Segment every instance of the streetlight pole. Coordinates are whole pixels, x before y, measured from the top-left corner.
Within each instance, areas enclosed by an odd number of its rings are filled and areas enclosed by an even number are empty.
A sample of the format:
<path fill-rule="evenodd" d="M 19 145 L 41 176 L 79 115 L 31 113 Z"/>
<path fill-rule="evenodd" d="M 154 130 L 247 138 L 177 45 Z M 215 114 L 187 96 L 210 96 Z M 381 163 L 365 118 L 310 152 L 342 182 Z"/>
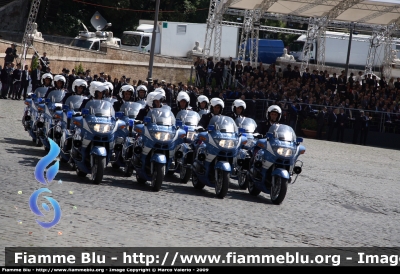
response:
<path fill-rule="evenodd" d="M 151 85 L 153 81 L 152 76 L 153 65 L 154 59 L 155 44 L 156 40 L 156 36 L 158 24 L 158 16 L 159 12 L 160 0 L 156 0 L 156 8 L 154 21 L 154 25 L 152 35 L 151 47 L 150 54 L 149 68 L 148 72 L 148 76 L 147 80 L 149 84 L 150 85 Z"/>

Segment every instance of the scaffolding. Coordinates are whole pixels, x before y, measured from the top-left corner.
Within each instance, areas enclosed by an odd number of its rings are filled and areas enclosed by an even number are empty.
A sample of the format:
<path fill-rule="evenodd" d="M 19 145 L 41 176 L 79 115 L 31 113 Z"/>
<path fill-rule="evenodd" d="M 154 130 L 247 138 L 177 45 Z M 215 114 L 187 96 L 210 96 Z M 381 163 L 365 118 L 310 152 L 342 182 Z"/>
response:
<path fill-rule="evenodd" d="M 22 42 L 23 49 L 22 54 L 23 54 L 21 59 L 22 67 L 24 67 L 26 62 L 26 57 L 28 49 L 33 46 L 33 38 L 34 24 L 36 20 L 40 5 L 41 0 L 33 0 L 31 6 L 30 12 L 29 13 L 25 30 Z"/>

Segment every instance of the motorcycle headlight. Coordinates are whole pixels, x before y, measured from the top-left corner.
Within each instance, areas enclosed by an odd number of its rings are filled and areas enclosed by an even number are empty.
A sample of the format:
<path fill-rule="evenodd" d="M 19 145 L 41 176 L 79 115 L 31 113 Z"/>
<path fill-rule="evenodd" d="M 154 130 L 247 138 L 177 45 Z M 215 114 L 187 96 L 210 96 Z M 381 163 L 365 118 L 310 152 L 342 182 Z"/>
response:
<path fill-rule="evenodd" d="M 195 137 L 195 132 L 190 132 L 190 130 L 187 134 L 187 138 L 188 140 L 192 140 L 193 141 Z"/>
<path fill-rule="evenodd" d="M 219 146 L 223 147 L 224 148 L 231 149 L 236 147 L 238 141 L 234 140 L 220 140 L 219 142 Z"/>
<path fill-rule="evenodd" d="M 155 132 L 157 133 L 153 133 L 154 138 L 160 141 L 167 141 L 171 140 L 173 136 L 172 135 L 171 133 L 165 132 Z"/>
<path fill-rule="evenodd" d="M 107 133 L 111 131 L 112 130 L 112 126 L 109 124 L 93 124 L 92 127 L 93 130 L 100 133 Z"/>
<path fill-rule="evenodd" d="M 281 147 L 276 150 L 279 155 L 286 157 L 292 156 L 293 152 L 292 149 L 288 148 L 285 148 Z"/>

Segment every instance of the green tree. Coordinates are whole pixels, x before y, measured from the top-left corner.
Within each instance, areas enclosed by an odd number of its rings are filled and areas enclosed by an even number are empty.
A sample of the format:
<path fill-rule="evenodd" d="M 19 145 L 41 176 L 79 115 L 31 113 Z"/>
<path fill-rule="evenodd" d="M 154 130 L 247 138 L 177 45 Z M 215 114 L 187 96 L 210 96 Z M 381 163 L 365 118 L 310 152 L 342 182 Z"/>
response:
<path fill-rule="evenodd" d="M 75 70 L 75 74 L 78 75 L 80 73 L 84 73 L 85 71 L 82 65 L 82 63 L 78 64 L 80 65 L 75 65 L 74 70 Z"/>

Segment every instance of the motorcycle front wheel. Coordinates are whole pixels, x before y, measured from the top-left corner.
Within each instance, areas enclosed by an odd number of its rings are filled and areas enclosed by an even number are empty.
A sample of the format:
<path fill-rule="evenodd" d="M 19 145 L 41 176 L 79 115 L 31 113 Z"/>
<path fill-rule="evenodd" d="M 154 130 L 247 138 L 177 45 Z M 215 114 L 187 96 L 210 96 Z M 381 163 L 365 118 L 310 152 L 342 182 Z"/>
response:
<path fill-rule="evenodd" d="M 251 179 L 249 174 L 247 172 L 246 174 L 248 185 L 249 186 L 247 186 L 249 194 L 253 196 L 257 196 L 259 195 L 261 191 L 256 188 L 253 180 Z"/>
<path fill-rule="evenodd" d="M 192 171 L 191 168 L 183 167 L 181 164 L 180 169 L 180 182 L 184 184 L 186 184 L 190 179 L 192 175 Z"/>
<path fill-rule="evenodd" d="M 238 182 L 239 188 L 243 190 L 247 189 L 248 185 L 247 176 L 246 177 L 246 172 L 240 171 L 239 170 L 238 178 Z"/>
<path fill-rule="evenodd" d="M 279 176 L 273 176 L 272 178 L 270 194 L 270 197 L 273 204 L 278 205 L 282 203 L 286 195 L 287 191 L 288 183 L 288 179 L 283 178 Z"/>
<path fill-rule="evenodd" d="M 96 184 L 100 184 L 102 181 L 104 173 L 104 169 L 106 161 L 106 158 L 101 156 L 96 156 L 98 155 L 94 156 L 93 162 L 93 166 L 91 168 L 91 181 Z"/>
<path fill-rule="evenodd" d="M 152 190 L 157 192 L 158 191 L 161 189 L 162 182 L 164 178 L 166 165 L 164 164 L 158 163 L 154 163 L 154 169 L 153 171 L 151 184 Z"/>
<path fill-rule="evenodd" d="M 230 176 L 229 172 L 218 169 L 218 179 L 216 180 L 215 187 L 215 191 L 218 198 L 224 198 L 226 195 L 227 194 L 230 181 Z"/>

